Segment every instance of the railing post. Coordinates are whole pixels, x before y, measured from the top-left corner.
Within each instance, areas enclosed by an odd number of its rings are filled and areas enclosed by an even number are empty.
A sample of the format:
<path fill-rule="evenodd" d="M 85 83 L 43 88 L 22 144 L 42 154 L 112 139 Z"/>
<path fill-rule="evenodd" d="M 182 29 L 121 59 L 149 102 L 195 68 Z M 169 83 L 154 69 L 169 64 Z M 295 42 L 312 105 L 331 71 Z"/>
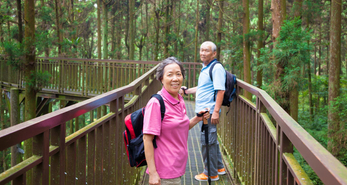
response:
<path fill-rule="evenodd" d="M 49 130 L 45 131 L 45 132 L 38 135 L 34 137 L 33 142 L 33 155 L 43 156 L 42 157 L 42 164 L 38 165 L 33 168 L 33 184 L 37 184 L 48 185 L 49 183 Z"/>
<path fill-rule="evenodd" d="M 51 157 L 51 185 L 64 185 L 65 183 L 65 144 L 66 124 L 60 124 L 60 125 L 52 129 L 51 130 L 51 145 L 57 147 L 59 147 L 59 151 Z"/>
<path fill-rule="evenodd" d="M 121 147 L 116 149 L 118 150 L 117 153 L 117 168 L 118 172 L 117 173 L 117 177 L 116 181 L 123 185 L 124 183 L 123 171 L 127 170 L 125 168 L 127 164 L 124 150 L 125 150 L 124 147 Z M 118 99 L 117 100 L 117 110 L 116 114 L 117 120 L 117 126 L 119 126 L 120 130 L 121 131 L 125 129 L 124 127 L 125 127 L 123 123 L 124 115 L 124 96 L 123 96 Z M 119 134 L 117 146 L 121 145 L 122 141 L 123 141 L 122 134 Z"/>
<path fill-rule="evenodd" d="M 288 138 L 282 130 L 280 132 L 281 136 L 280 137 L 280 157 L 279 155 L 280 163 L 280 176 L 279 181 L 280 179 L 280 184 L 286 184 L 287 180 L 288 171 L 287 170 L 287 166 L 284 160 L 284 158 L 283 154 L 286 153 L 293 153 L 293 146 L 289 139 Z"/>
<path fill-rule="evenodd" d="M 256 99 L 256 115 L 255 134 L 255 143 L 254 162 L 254 170 L 255 168 L 254 175 L 254 184 L 260 184 L 260 179 L 259 181 L 260 175 L 260 167 L 261 167 L 260 163 L 260 159 L 259 155 L 261 154 L 260 149 L 261 141 L 260 143 L 260 139 L 261 133 L 260 135 L 261 129 L 260 130 L 261 118 L 261 113 L 265 113 L 265 107 L 259 98 L 258 96 Z"/>
<path fill-rule="evenodd" d="M 233 142 L 234 140 L 233 150 L 232 148 L 234 156 L 233 157 L 235 162 L 234 163 L 233 173 L 233 177 L 236 181 L 238 183 L 240 182 L 238 177 L 237 170 L 237 164 L 239 157 L 237 156 L 238 154 L 238 150 L 237 152 L 238 146 L 237 148 L 238 136 L 238 132 L 237 127 L 239 119 L 239 113 L 238 115 L 239 109 L 238 111 L 240 102 L 239 96 L 240 88 L 241 87 L 237 86 L 236 93 L 237 95 L 235 99 L 236 103 L 235 101 L 234 117 L 233 132 Z"/>
<path fill-rule="evenodd" d="M 81 81 L 82 85 L 82 96 L 86 95 L 85 88 L 85 84 L 87 76 L 86 71 L 87 73 L 86 66 L 86 61 L 83 61 L 82 67 L 81 67 L 80 71 L 81 71 L 80 73 L 82 77 L 82 83 Z"/>
<path fill-rule="evenodd" d="M 122 135 L 120 130 L 119 128 L 118 116 L 118 99 L 117 99 L 110 102 L 110 112 L 116 113 L 115 114 L 115 115 L 110 121 L 110 149 L 109 153 L 110 159 L 110 166 L 109 177 L 110 177 L 108 185 L 109 184 L 116 184 L 117 182 L 116 176 L 117 168 L 117 157 L 118 147 L 120 147 L 116 141 L 117 141 L 117 137 L 118 135 Z"/>

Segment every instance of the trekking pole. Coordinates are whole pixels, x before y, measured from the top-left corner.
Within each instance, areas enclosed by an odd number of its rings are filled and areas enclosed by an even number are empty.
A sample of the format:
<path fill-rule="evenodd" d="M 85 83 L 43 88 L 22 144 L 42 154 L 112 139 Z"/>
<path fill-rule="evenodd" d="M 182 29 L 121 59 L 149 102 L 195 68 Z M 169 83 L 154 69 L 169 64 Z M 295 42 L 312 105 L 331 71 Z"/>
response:
<path fill-rule="evenodd" d="M 210 171 L 210 165 L 209 150 L 209 141 L 208 134 L 209 136 L 208 131 L 208 122 L 206 118 L 204 116 L 203 119 L 203 126 L 205 133 L 205 140 L 206 148 L 207 156 L 207 160 L 208 176 L 208 183 L 209 185 L 211 184 Z"/>

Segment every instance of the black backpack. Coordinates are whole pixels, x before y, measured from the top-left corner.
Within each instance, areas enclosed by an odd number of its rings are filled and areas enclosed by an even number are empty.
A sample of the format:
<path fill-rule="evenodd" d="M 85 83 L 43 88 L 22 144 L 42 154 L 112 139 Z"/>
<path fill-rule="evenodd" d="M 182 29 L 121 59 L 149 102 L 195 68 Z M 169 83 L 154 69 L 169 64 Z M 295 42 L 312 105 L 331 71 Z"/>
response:
<path fill-rule="evenodd" d="M 226 71 L 226 75 L 225 90 L 224 96 L 222 104 L 223 106 L 227 106 L 230 107 L 230 103 L 231 103 L 234 97 L 235 95 L 236 97 L 236 88 L 235 86 L 237 82 L 236 77 L 235 75 L 225 70 Z M 215 65 L 218 63 L 222 65 L 224 67 L 219 61 L 215 61 L 217 62 L 212 63 L 210 68 L 209 73 L 211 80 L 212 82 L 213 80 L 212 71 Z M 214 93 L 214 101 L 217 101 L 215 100 L 216 96 L 216 90 Z"/>
<path fill-rule="evenodd" d="M 145 157 L 144 149 L 143 136 L 143 120 L 145 111 L 145 107 L 143 107 L 125 117 L 125 125 L 126 129 L 123 133 L 123 137 L 125 146 L 127 153 L 130 166 L 132 167 L 136 166 L 137 167 L 143 166 L 148 164 L 147 163 Z M 161 95 L 157 94 L 155 94 L 150 97 L 154 97 L 158 99 L 160 103 L 161 115 L 161 121 L 163 120 L 165 112 L 165 105 Z M 154 149 L 155 148 L 157 148 L 156 141 L 156 137 L 155 135 L 153 142 Z"/>

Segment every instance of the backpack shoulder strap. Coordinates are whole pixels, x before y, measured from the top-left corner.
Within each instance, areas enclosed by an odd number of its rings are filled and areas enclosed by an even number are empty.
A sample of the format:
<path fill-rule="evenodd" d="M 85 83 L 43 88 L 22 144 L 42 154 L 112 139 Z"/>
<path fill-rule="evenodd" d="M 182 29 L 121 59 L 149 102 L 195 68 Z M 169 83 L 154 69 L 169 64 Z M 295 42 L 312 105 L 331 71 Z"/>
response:
<path fill-rule="evenodd" d="M 151 98 L 154 97 L 159 100 L 161 113 L 161 121 L 163 121 L 165 113 L 165 106 L 164 101 L 161 95 L 157 94 L 153 94 L 151 97 Z M 157 136 L 154 136 L 153 143 L 154 148 L 157 148 L 156 139 Z"/>
<path fill-rule="evenodd" d="M 213 80 L 212 72 L 214 67 L 217 63 L 218 63 L 222 65 L 223 66 L 219 61 L 215 61 L 217 62 L 212 63 L 210 68 L 209 71 L 209 75 L 211 79 L 212 82 Z"/>
<path fill-rule="evenodd" d="M 215 61 L 217 62 L 212 63 L 210 68 L 209 71 L 209 75 L 211 79 L 212 83 L 213 81 L 213 77 L 212 73 L 214 66 L 218 63 L 222 65 L 224 69 L 224 67 L 219 61 Z M 216 91 L 214 91 L 214 101 L 216 101 Z"/>
<path fill-rule="evenodd" d="M 154 97 L 159 100 L 161 112 L 161 121 L 163 121 L 165 113 L 165 106 L 164 101 L 161 95 L 157 94 L 153 94 L 151 97 L 151 98 Z"/>

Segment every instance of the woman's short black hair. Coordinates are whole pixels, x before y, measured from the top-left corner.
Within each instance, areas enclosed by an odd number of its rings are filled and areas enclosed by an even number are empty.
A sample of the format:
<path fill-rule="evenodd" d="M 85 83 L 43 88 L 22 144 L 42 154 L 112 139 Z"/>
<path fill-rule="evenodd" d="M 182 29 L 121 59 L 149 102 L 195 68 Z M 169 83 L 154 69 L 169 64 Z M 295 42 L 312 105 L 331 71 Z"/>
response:
<path fill-rule="evenodd" d="M 164 72 L 164 68 L 168 65 L 173 63 L 177 63 L 175 64 L 179 65 L 181 72 L 183 76 L 184 79 L 185 77 L 185 71 L 183 66 L 181 62 L 180 62 L 174 57 L 169 57 L 167 58 L 160 63 L 157 69 L 156 75 L 156 79 L 160 81 L 163 79 Z"/>

